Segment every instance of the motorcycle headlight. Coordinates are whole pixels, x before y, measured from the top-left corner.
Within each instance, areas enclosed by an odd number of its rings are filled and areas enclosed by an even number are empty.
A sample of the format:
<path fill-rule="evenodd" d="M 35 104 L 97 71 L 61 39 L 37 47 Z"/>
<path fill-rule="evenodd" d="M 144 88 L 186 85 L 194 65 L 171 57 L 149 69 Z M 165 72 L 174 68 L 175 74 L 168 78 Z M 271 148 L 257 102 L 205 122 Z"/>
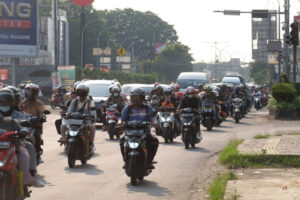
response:
<path fill-rule="evenodd" d="M 172 121 L 172 116 L 169 116 L 167 119 L 167 121 Z"/>
<path fill-rule="evenodd" d="M 160 122 L 166 122 L 166 118 L 162 117 L 159 118 Z"/>
<path fill-rule="evenodd" d="M 76 131 L 71 131 L 70 129 L 69 134 L 70 136 L 74 137 L 79 133 Z"/>
<path fill-rule="evenodd" d="M 188 122 L 183 124 L 186 126 L 190 126 L 191 124 L 191 122 Z"/>
<path fill-rule="evenodd" d="M 139 145 L 139 143 L 135 142 L 130 142 L 128 143 L 130 148 L 133 149 L 137 149 Z"/>

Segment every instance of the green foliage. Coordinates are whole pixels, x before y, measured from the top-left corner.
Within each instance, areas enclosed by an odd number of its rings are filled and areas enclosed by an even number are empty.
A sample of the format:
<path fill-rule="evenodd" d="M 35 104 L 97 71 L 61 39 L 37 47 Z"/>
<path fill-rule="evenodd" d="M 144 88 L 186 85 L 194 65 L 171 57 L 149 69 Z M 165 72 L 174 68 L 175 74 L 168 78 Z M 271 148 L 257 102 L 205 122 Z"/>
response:
<path fill-rule="evenodd" d="M 90 70 L 90 68 L 85 68 L 85 69 L 81 71 L 79 68 L 77 73 L 82 77 L 82 79 L 100 80 L 103 79 L 110 80 L 117 79 L 121 84 L 130 83 L 139 83 L 152 84 L 157 81 L 157 77 L 156 74 L 141 74 L 125 73 L 116 71 L 106 72 L 98 70 L 99 69 Z"/>
<path fill-rule="evenodd" d="M 175 43 L 170 45 L 165 49 L 156 57 L 155 64 L 155 71 L 157 72 L 160 79 L 164 79 L 168 81 L 175 81 L 180 73 L 186 71 L 192 71 L 192 63 L 193 59 L 190 53 L 189 52 L 189 48 L 186 46 L 179 43 Z"/>
<path fill-rule="evenodd" d="M 289 80 L 289 79 L 286 73 L 282 73 L 280 76 L 281 83 L 291 83 Z"/>
<path fill-rule="evenodd" d="M 278 110 L 293 111 L 300 110 L 300 97 L 296 98 L 294 98 L 294 100 L 290 102 L 282 101 L 277 101 L 273 98 L 269 101 L 268 106 L 268 108 L 274 110 Z"/>
<path fill-rule="evenodd" d="M 242 154 L 237 150 L 238 146 L 243 141 L 239 140 L 238 140 L 231 142 L 228 146 L 223 149 L 219 158 L 221 164 L 225 165 L 230 168 L 236 169 L 239 168 L 270 168 L 275 167 L 279 168 L 292 167 L 300 167 L 300 156 L 296 155 L 271 155 L 265 154 L 268 152 L 262 152 L 262 154 Z"/>
<path fill-rule="evenodd" d="M 266 139 L 270 137 L 270 135 L 268 134 L 259 134 L 255 136 L 254 135 L 254 139 Z"/>
<path fill-rule="evenodd" d="M 250 71 L 250 77 L 253 78 L 256 84 L 267 84 L 269 79 L 268 66 L 265 62 L 257 61 L 250 63 L 249 67 Z"/>
<path fill-rule="evenodd" d="M 282 102 L 289 102 L 293 101 L 296 96 L 296 91 L 291 84 L 287 83 L 278 83 L 273 85 L 271 91 L 272 96 L 277 100 L 275 101 Z"/>
<path fill-rule="evenodd" d="M 234 173 L 230 172 L 229 172 L 225 174 L 216 178 L 210 186 L 209 189 L 209 199 L 212 200 L 220 200 L 224 198 L 225 191 L 227 183 L 230 180 L 234 180 L 236 179 L 236 175 Z"/>

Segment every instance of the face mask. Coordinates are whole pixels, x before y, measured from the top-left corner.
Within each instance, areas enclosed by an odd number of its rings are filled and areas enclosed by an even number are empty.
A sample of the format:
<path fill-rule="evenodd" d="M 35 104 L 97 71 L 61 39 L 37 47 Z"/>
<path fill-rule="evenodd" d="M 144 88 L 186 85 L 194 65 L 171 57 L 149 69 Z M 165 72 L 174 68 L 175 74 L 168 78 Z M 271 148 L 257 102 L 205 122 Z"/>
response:
<path fill-rule="evenodd" d="M 194 95 L 190 94 L 189 93 L 188 98 L 192 98 L 193 96 Z"/>
<path fill-rule="evenodd" d="M 119 93 L 114 93 L 114 97 L 115 97 L 119 96 Z"/>
<path fill-rule="evenodd" d="M 10 110 L 10 106 L 0 106 L 0 111 L 5 113 L 9 111 Z"/>

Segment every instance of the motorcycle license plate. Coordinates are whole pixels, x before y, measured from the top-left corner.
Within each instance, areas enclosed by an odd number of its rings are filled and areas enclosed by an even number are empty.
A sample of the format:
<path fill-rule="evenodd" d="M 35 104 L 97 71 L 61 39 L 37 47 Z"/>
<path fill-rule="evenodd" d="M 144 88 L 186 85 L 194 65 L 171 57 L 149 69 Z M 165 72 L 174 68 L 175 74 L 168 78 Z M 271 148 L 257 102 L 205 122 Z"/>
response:
<path fill-rule="evenodd" d="M 83 120 L 73 119 L 68 120 L 69 123 L 75 125 L 82 125 L 83 124 Z"/>
<path fill-rule="evenodd" d="M 168 123 L 164 123 L 163 126 L 164 128 L 168 127 L 169 124 Z"/>
<path fill-rule="evenodd" d="M 10 147 L 10 142 L 8 141 L 0 141 L 0 149 L 6 149 Z"/>

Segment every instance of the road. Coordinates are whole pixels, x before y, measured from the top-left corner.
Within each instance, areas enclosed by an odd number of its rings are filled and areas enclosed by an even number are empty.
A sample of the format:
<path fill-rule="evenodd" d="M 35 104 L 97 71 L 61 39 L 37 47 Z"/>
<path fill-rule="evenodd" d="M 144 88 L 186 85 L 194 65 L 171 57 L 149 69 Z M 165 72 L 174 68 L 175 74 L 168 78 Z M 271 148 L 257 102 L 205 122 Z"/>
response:
<path fill-rule="evenodd" d="M 38 171 L 39 177 L 46 186 L 42 188 L 32 188 L 32 194 L 30 199 L 37 200 L 83 200 L 117 200 L 121 199 L 140 200 L 164 199 L 181 200 L 188 200 L 192 198 L 191 187 L 196 176 L 200 181 L 210 172 L 210 168 L 207 164 L 208 160 L 222 150 L 231 139 L 248 138 L 260 133 L 264 133 L 275 134 L 279 132 L 289 132 L 300 131 L 299 121 L 285 121 L 273 120 L 268 117 L 266 110 L 260 111 L 254 111 L 248 114 L 246 118 L 242 119 L 240 124 L 235 124 L 230 118 L 218 128 L 214 128 L 212 132 L 208 132 L 202 128 L 202 132 L 204 140 L 198 145 L 196 149 L 186 150 L 178 137 L 173 144 L 164 144 L 160 137 L 160 144 L 157 155 L 155 159 L 158 163 L 154 171 L 149 176 L 145 177 L 145 181 L 134 187 L 130 185 L 130 179 L 126 175 L 122 167 L 122 160 L 119 148 L 119 143 L 116 141 L 110 141 L 107 134 L 98 130 L 95 138 L 96 155 L 89 161 L 87 165 L 82 166 L 78 160 L 74 169 L 68 169 L 67 158 L 63 152 L 63 148 L 58 145 L 57 141 L 59 138 L 54 125 L 54 121 L 59 117 L 58 110 L 53 111 L 44 127 L 44 152 L 43 157 L 44 163 L 38 167 Z M 210 163 L 211 167 L 217 163 Z"/>

